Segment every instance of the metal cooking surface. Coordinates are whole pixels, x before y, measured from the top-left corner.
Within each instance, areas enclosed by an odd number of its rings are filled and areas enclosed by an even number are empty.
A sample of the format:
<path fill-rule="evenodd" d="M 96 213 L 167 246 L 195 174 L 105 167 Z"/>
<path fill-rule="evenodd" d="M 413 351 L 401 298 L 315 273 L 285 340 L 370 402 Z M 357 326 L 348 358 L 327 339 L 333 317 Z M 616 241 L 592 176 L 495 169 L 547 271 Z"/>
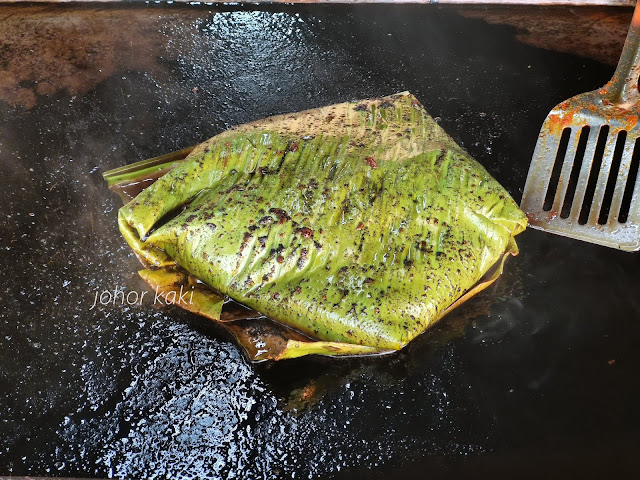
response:
<path fill-rule="evenodd" d="M 510 260 L 498 284 L 394 356 L 364 359 L 300 359 L 277 364 L 248 364 L 231 339 L 205 320 L 174 309 L 154 309 L 150 302 L 131 306 L 93 304 L 96 292 L 124 288 L 126 292 L 146 289 L 135 273 L 139 265 L 115 225 L 119 200 L 105 187 L 102 171 L 197 143 L 233 125 L 274 114 L 410 89 L 433 116 L 519 200 L 540 125 L 552 105 L 573 94 L 603 85 L 613 68 L 588 59 L 519 44 L 515 30 L 434 7 L 354 8 L 296 7 L 256 10 L 242 8 L 213 13 L 205 9 L 34 9 L 19 23 L 5 16 L 0 85 L 0 161 L 4 183 L 0 191 L 0 267 L 4 277 L 0 315 L 0 475 L 264 478 L 391 478 L 399 474 L 476 476 L 483 473 L 584 474 L 628 472 L 640 445 L 639 411 L 640 257 L 530 230 L 518 237 L 521 255 Z M 20 51 L 11 34 L 22 30 L 35 39 L 30 55 Z"/>

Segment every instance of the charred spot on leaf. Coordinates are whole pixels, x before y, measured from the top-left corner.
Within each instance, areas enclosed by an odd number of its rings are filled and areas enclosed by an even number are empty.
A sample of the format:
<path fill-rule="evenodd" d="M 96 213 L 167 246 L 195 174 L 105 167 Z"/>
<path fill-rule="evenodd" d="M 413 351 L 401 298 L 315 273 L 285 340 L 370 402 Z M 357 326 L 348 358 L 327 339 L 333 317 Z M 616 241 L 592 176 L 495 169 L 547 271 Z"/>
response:
<path fill-rule="evenodd" d="M 271 249 L 270 253 L 270 256 L 275 256 L 273 255 L 279 256 L 284 249 L 284 248 L 283 244 L 280 244 L 276 247 Z"/>
<path fill-rule="evenodd" d="M 355 111 L 364 111 L 364 112 L 368 111 L 368 107 L 367 104 L 363 103 L 356 105 L 354 108 Z"/>
<path fill-rule="evenodd" d="M 443 150 L 442 149 L 438 155 L 437 156 L 434 165 L 437 168 L 441 167 L 442 163 L 444 162 L 445 156 L 445 151 Z"/>
<path fill-rule="evenodd" d="M 250 232 L 245 232 L 244 235 L 242 242 L 240 246 L 240 253 L 244 250 L 249 241 L 253 236 Z"/>
<path fill-rule="evenodd" d="M 424 240 L 423 240 L 418 243 L 418 248 L 421 252 L 426 253 L 430 253 L 432 252 L 432 248 L 429 244 L 429 243 Z"/>
<path fill-rule="evenodd" d="M 306 248 L 302 248 L 301 250 L 300 257 L 297 263 L 298 268 L 303 268 L 308 259 L 308 249 Z"/>
<path fill-rule="evenodd" d="M 296 229 L 293 234 L 299 235 L 298 234 L 304 238 L 312 238 L 313 236 L 313 231 L 308 227 L 303 227 Z"/>
<path fill-rule="evenodd" d="M 387 100 L 383 101 L 378 104 L 378 108 L 392 108 L 394 107 L 393 103 Z"/>
<path fill-rule="evenodd" d="M 375 280 L 373 278 L 369 277 L 367 277 L 364 281 L 363 283 L 366 284 L 370 284 L 374 283 Z"/>
<path fill-rule="evenodd" d="M 187 217 L 185 221 L 187 223 L 189 223 L 195 220 L 198 217 L 195 215 L 191 215 Z"/>
<path fill-rule="evenodd" d="M 258 243 L 259 241 L 260 246 L 264 248 L 266 245 L 267 239 L 268 241 L 268 236 L 262 236 L 258 238 Z"/>
<path fill-rule="evenodd" d="M 404 263 L 405 268 L 411 268 L 413 265 L 413 260 L 407 259 L 405 259 L 403 263 Z"/>
<path fill-rule="evenodd" d="M 291 217 L 284 210 L 277 208 L 270 208 L 269 213 L 276 215 L 280 224 L 282 224 L 286 222 L 287 221 L 291 220 Z"/>
<path fill-rule="evenodd" d="M 274 221 L 273 217 L 272 217 L 268 215 L 259 219 L 258 223 L 261 225 L 267 225 L 273 223 Z"/>

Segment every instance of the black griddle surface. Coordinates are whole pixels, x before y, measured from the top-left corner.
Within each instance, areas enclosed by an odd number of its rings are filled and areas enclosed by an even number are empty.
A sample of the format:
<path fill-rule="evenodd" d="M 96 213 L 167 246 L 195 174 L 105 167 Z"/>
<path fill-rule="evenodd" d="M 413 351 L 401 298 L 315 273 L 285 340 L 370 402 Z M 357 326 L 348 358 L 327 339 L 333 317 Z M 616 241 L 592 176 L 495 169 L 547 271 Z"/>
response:
<path fill-rule="evenodd" d="M 100 174 L 115 167 L 198 143 L 233 125 L 271 115 L 355 99 L 411 90 L 452 137 L 480 161 L 519 200 L 539 128 L 550 107 L 574 94 L 602 86 L 612 74 L 611 65 L 519 44 L 514 29 L 465 18 L 449 8 L 397 6 L 391 7 L 305 7 L 208 9 L 204 8 L 60 9 L 56 14 L 77 36 L 58 43 L 50 20 L 25 24 L 25 32 L 44 44 L 24 59 L 21 96 L 0 100 L 0 162 L 3 184 L 0 190 L 0 270 L 4 279 L 0 312 L 0 475 L 240 478 L 395 478 L 399 475 L 436 478 L 561 476 L 570 478 L 630 473 L 640 446 L 640 347 L 640 260 L 637 256 L 529 230 L 517 238 L 522 254 L 509 260 L 497 285 L 394 356 L 363 359 L 308 358 L 276 364 L 249 365 L 231 339 L 209 322 L 182 311 L 141 306 L 92 306 L 96 292 L 118 288 L 138 292 L 146 288 L 136 274 L 140 266 L 116 229 L 118 198 L 108 190 Z M 53 69 L 63 56 L 70 72 Z"/>

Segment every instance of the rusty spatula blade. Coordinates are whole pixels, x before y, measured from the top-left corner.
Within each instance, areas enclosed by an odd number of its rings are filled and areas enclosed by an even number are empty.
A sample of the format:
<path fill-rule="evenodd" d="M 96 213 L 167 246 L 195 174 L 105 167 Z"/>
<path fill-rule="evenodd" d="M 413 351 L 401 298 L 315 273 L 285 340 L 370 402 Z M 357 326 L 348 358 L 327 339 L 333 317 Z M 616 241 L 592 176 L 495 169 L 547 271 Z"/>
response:
<path fill-rule="evenodd" d="M 638 2 L 619 62 L 613 77 L 602 89 L 578 95 L 556 106 L 545 119 L 539 135 L 525 185 L 521 207 L 528 216 L 532 227 L 573 238 L 628 251 L 640 250 L 640 177 L 637 172 L 640 159 L 640 93 L 638 89 L 638 77 L 640 70 L 640 2 Z"/>

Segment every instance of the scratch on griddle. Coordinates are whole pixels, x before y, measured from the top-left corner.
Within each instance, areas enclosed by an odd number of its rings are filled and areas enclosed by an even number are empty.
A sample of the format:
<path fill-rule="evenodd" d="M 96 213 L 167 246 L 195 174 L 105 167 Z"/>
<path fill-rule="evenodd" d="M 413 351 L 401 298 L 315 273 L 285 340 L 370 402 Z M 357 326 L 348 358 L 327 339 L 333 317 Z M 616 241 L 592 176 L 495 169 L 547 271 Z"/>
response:
<path fill-rule="evenodd" d="M 94 218 L 93 211 L 90 211 L 89 219 L 91 228 L 91 232 L 89 236 L 89 248 L 92 244 L 95 227 L 94 229 Z"/>
<path fill-rule="evenodd" d="M 54 254 L 49 260 L 47 263 L 49 265 L 51 265 L 60 252 L 58 249 Z"/>

